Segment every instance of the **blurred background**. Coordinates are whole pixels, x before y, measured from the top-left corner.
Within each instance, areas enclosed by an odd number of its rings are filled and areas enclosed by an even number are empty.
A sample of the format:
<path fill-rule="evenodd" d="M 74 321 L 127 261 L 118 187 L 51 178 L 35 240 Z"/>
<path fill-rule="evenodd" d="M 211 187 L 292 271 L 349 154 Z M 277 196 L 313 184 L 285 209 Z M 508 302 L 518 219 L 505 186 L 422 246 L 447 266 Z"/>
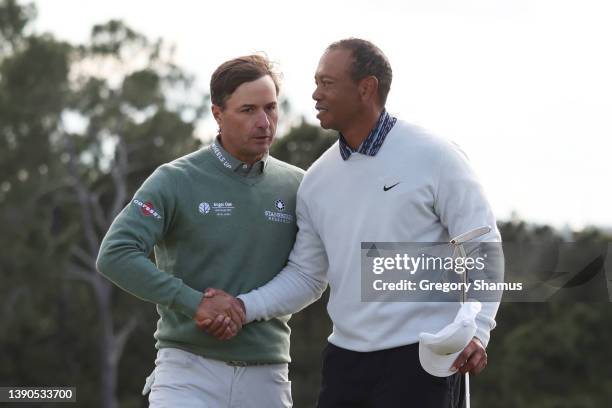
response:
<path fill-rule="evenodd" d="M 227 59 L 256 51 L 266 51 L 284 73 L 282 115 L 272 155 L 306 169 L 337 137 L 318 128 L 310 95 L 314 88 L 313 74 L 320 54 L 330 42 L 353 35 L 370 39 L 388 54 L 395 74 L 387 108 L 394 114 L 458 142 L 467 152 L 494 206 L 505 242 L 582 242 L 598 244 L 612 241 L 610 172 L 612 67 L 609 52 L 611 11 L 605 2 L 499 1 L 415 1 L 396 4 L 389 1 L 313 2 L 301 4 L 236 2 L 232 7 L 185 0 L 172 2 L 101 2 L 0 0 L 0 386 L 76 386 L 79 407 L 145 407 L 148 401 L 139 394 L 154 364 L 155 307 L 120 291 L 96 273 L 94 263 L 102 236 L 136 189 L 157 166 L 206 145 L 215 134 L 206 85 L 214 68 Z M 607 301 L 573 303 L 502 304 L 488 350 L 489 367 L 472 381 L 473 407 L 607 407 L 612 405 L 612 309 Z M 292 354 L 291 375 L 295 408 L 313 407 L 318 393 L 321 351 L 331 330 L 323 299 L 292 318 Z"/>

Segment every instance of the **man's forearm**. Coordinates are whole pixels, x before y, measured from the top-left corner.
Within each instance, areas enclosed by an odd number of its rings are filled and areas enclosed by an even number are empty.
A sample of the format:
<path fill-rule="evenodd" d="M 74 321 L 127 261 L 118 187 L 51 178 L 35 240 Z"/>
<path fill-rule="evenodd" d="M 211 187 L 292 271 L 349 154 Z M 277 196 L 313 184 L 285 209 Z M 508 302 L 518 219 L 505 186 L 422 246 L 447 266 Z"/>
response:
<path fill-rule="evenodd" d="M 295 313 L 319 299 L 327 286 L 327 280 L 323 278 L 324 274 L 316 276 L 301 271 L 293 265 L 289 263 L 277 276 L 265 285 L 249 292 L 238 296 L 244 303 L 246 311 L 246 321 L 264 320 Z"/>
<path fill-rule="evenodd" d="M 159 270 L 145 255 L 135 250 L 122 250 L 124 254 L 112 256 L 105 251 L 119 251 L 119 248 L 110 248 L 103 246 L 97 261 L 97 268 L 99 272 L 118 286 L 141 299 L 177 310 L 192 319 L 204 294 L 188 286 L 180 279 L 164 272 Z"/>

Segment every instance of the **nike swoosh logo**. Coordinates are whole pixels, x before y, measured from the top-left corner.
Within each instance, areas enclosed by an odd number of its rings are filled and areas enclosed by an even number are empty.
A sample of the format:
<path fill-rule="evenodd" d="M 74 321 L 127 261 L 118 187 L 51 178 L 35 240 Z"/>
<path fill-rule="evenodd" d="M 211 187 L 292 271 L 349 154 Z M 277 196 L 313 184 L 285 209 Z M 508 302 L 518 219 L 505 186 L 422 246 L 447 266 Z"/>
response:
<path fill-rule="evenodd" d="M 399 182 L 396 183 L 388 187 L 386 185 L 382 187 L 385 192 L 391 189 L 401 183 Z"/>

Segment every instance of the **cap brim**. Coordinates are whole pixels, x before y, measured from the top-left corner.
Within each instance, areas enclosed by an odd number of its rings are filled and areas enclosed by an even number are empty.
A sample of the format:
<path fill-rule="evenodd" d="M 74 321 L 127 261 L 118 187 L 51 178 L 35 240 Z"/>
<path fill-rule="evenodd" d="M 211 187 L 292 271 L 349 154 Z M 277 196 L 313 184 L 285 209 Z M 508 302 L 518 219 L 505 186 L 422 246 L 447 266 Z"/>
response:
<path fill-rule="evenodd" d="M 461 352 L 462 350 L 451 354 L 445 355 L 437 354 L 420 342 L 419 345 L 419 359 L 424 370 L 430 374 L 437 377 L 447 377 L 453 375 L 457 371 L 451 371 L 451 367 L 454 362 Z"/>

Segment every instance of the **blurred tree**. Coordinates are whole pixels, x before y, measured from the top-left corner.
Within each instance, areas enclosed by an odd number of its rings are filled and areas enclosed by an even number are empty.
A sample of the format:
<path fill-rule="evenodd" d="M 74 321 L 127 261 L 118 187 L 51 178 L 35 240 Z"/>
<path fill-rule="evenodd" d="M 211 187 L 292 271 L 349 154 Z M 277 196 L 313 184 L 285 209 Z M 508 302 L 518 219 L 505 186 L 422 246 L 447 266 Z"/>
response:
<path fill-rule="evenodd" d="M 13 317 L 15 309 L 21 310 L 18 317 L 10 320 L 17 335 L 2 338 L 2 353 L 15 352 L 14 365 L 1 373 L 3 378 L 16 376 L 23 381 L 45 384 L 45 377 L 18 371 L 37 366 L 25 352 L 32 353 L 37 347 L 17 343 L 21 339 L 41 341 L 48 345 L 47 337 L 58 337 L 55 344 L 71 335 L 86 337 L 87 341 L 76 339 L 87 354 L 99 357 L 99 398 L 91 397 L 105 407 L 117 407 L 118 366 L 127 341 L 143 316 L 136 311 L 126 312 L 126 306 L 135 304 L 95 271 L 95 261 L 102 236 L 137 187 L 157 166 L 196 149 L 200 144 L 193 136 L 195 123 L 204 115 L 204 96 L 192 90 L 193 79 L 172 63 L 172 50 L 160 41 L 152 42 L 117 20 L 95 26 L 88 44 L 74 47 L 48 36 L 26 35 L 24 29 L 35 14 L 33 6 L 21 7 L 11 0 L 1 0 L 0 5 L 0 33 L 4 39 L 0 63 L 0 170 L 0 212 L 4 226 L 0 241 L 7 249 L 0 258 L 3 281 L 4 316 Z M 63 346 L 63 357 L 78 354 L 78 347 L 72 350 Z M 92 353 L 88 343 L 98 344 L 98 352 Z M 68 317 L 76 318 L 75 327 L 66 321 Z M 41 353 L 50 351 L 39 347 Z"/>
<path fill-rule="evenodd" d="M 326 150 L 336 141 L 337 135 L 333 132 L 322 130 L 320 127 L 309 124 L 302 118 L 301 123 L 293 127 L 282 137 L 281 137 L 272 145 L 270 153 L 275 157 L 304 169 L 306 169 Z"/>
<path fill-rule="evenodd" d="M 606 362 L 612 359 L 612 352 L 604 345 L 612 342 L 612 326 L 608 323 L 612 318 L 612 309 L 609 303 L 602 303 L 600 297 L 593 297 L 591 302 L 567 300 L 538 303 L 502 303 L 498 313 L 497 324 L 488 347 L 489 363 L 485 371 L 472 380 L 472 398 L 474 406 L 487 406 L 503 408 L 519 407 L 574 408 L 603 407 L 612 404 L 612 368 Z M 519 242 L 530 245 L 546 242 L 562 242 L 561 237 L 550 227 L 529 225 L 523 222 L 509 222 L 499 224 L 504 242 Z M 612 239 L 595 229 L 587 229 L 568 238 L 582 245 L 588 240 L 593 248 L 602 248 L 602 244 L 609 244 Z M 583 290 L 593 290 L 586 285 Z"/>
<path fill-rule="evenodd" d="M 53 182 L 57 169 L 57 156 L 51 148 L 51 136 L 59 125 L 62 106 L 66 101 L 69 46 L 44 36 L 27 36 L 24 31 L 35 12 L 33 6 L 21 6 L 11 0 L 1 0 L 0 5 L 0 220 L 2 227 L 0 231 L 0 278 L 0 304 L 4 329 L 0 333 L 0 376 L 5 384 L 23 381 L 32 384 L 49 383 L 49 372 L 62 373 L 62 368 L 71 370 L 71 364 L 62 365 L 58 361 L 35 371 L 39 361 L 50 362 L 49 354 L 57 345 L 60 353 L 65 349 L 59 345 L 66 338 L 65 317 L 56 313 L 69 307 L 68 296 L 56 296 L 66 294 L 66 287 L 58 278 L 69 244 L 67 234 L 56 234 L 55 212 L 58 205 L 44 194 Z"/>
<path fill-rule="evenodd" d="M 24 37 L 23 32 L 28 23 L 34 19 L 36 15 L 36 9 L 32 4 L 22 5 L 18 4 L 16 0 L 2 0 L 0 3 L 0 39 L 2 39 L 0 50 L 0 55 L 4 55 L 15 51 L 22 45 Z"/>

